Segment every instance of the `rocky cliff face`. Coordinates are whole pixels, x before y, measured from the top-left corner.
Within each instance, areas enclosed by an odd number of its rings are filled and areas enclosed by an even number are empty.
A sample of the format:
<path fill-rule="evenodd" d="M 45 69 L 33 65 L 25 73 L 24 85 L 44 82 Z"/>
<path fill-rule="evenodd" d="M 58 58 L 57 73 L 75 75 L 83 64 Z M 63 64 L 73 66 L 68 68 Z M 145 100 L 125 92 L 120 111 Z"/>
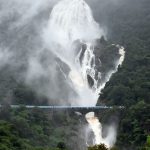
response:
<path fill-rule="evenodd" d="M 76 96 L 77 94 L 71 84 L 71 82 L 68 76 L 70 69 L 67 65 L 41 43 L 43 39 L 41 38 L 42 30 L 46 22 L 49 18 L 50 7 L 46 7 L 23 21 L 24 14 L 21 9 L 17 10 L 16 6 L 16 2 L 11 2 L 14 7 L 14 9 L 11 14 L 5 13 L 6 15 L 2 17 L 0 24 L 0 31 L 1 35 L 0 40 L 0 62 L 1 60 L 0 69 L 0 102 L 3 103 L 32 104 L 66 104 L 70 105 L 69 99 L 73 96 Z M 96 63 L 95 68 L 96 72 L 95 75 L 95 79 L 98 80 L 98 76 L 102 75 L 98 84 L 102 84 L 106 77 L 110 69 L 114 67 L 114 63 L 115 59 L 119 57 L 117 53 L 117 48 L 108 43 L 103 39 L 98 40 L 94 47 L 95 61 Z M 80 61 L 82 60 L 86 47 L 86 45 L 76 40 L 75 46 L 77 55 L 82 47 L 82 51 L 80 57 Z M 92 87 L 94 82 L 90 74 L 88 74 L 86 78 L 87 78 L 89 86 Z M 5 2 L 4 4 L 0 1 L 2 4 L 2 12 L 5 7 Z M 102 74 L 98 74 L 99 71 Z M 30 13 L 30 10 L 27 12 Z"/>

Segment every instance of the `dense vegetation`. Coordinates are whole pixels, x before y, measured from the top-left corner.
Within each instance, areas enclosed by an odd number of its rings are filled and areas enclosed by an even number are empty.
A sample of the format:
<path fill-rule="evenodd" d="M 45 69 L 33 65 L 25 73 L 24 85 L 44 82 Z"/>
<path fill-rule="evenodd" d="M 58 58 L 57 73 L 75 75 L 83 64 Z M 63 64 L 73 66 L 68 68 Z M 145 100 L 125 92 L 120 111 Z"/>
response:
<path fill-rule="evenodd" d="M 149 19 L 150 14 L 149 10 L 150 2 L 146 0 L 143 1 L 138 1 L 138 5 L 134 5 L 134 3 L 126 2 L 113 12 L 113 14 L 107 15 L 110 17 L 109 20 L 113 24 L 109 24 L 112 32 L 110 38 L 114 42 L 122 44 L 125 48 L 126 52 L 126 57 L 122 67 L 119 70 L 111 79 L 107 84 L 100 98 L 106 102 L 106 103 L 116 105 L 125 105 L 129 106 L 135 104 L 141 100 L 143 100 L 147 103 L 150 103 L 150 69 L 149 71 L 150 65 L 150 33 L 149 29 L 150 25 L 150 17 Z M 115 15 L 115 17 L 111 16 Z"/>
<path fill-rule="evenodd" d="M 8 106 L 6 106 L 0 109 L 0 150 L 52 150 L 67 149 L 65 148 L 71 149 L 71 147 L 75 147 L 79 149 L 84 149 L 81 147 L 85 147 L 85 140 L 83 136 L 82 138 L 82 128 L 84 124 L 84 119 L 77 115 L 72 111 L 71 112 L 63 111 L 44 111 L 36 108 L 34 109 L 29 110 L 23 107 L 21 107 L 17 109 L 12 109 Z M 81 142 L 81 144 L 77 145 L 78 142 Z"/>
<path fill-rule="evenodd" d="M 125 47 L 126 53 L 126 57 L 122 67 L 120 67 L 117 73 L 113 75 L 111 79 L 107 84 L 105 88 L 102 92 L 103 93 L 100 98 L 99 103 L 105 103 L 109 105 L 123 105 L 127 108 L 120 120 L 120 126 L 117 144 L 123 148 L 124 146 L 128 149 L 141 149 L 138 147 L 144 146 L 146 142 L 146 139 L 149 140 L 150 130 L 150 68 L 150 13 L 149 9 L 150 5 L 150 0 L 145 0 L 141 1 L 135 0 L 131 1 L 127 0 L 119 3 L 119 7 L 110 8 L 108 11 L 106 8 L 106 13 L 108 14 L 108 18 L 104 20 L 108 23 L 110 33 L 109 40 L 116 43 L 119 43 Z"/>
<path fill-rule="evenodd" d="M 108 148 L 105 148 L 107 147 L 103 144 L 99 145 L 97 145 L 88 147 L 88 150 L 108 150 Z"/>
<path fill-rule="evenodd" d="M 149 135 L 150 133 L 150 104 L 147 104 L 142 101 L 138 103 L 137 104 L 132 106 L 128 109 L 126 111 L 121 118 L 120 126 L 118 134 L 118 139 L 117 143 L 122 149 L 125 145 L 125 147 L 130 147 L 130 149 L 141 149 L 145 147 L 146 150 L 146 147 L 149 147 L 150 150 L 150 145 L 148 144 L 150 139 Z"/>

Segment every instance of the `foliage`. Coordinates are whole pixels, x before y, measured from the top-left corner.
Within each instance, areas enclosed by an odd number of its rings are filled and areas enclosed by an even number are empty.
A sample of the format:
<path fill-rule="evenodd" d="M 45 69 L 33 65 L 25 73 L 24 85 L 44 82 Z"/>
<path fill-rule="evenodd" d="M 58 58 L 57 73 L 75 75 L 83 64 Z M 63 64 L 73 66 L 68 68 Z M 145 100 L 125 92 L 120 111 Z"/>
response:
<path fill-rule="evenodd" d="M 79 121 L 76 117 L 72 117 L 70 119 L 70 115 L 65 111 L 58 112 L 44 111 L 36 108 L 34 109 L 29 110 L 23 107 L 22 107 L 15 109 L 11 109 L 8 107 L 2 107 L 0 110 L 0 150 L 25 150 L 23 149 L 30 150 L 64 150 L 68 147 L 70 138 L 72 135 L 76 139 L 80 138 L 77 136 L 78 130 L 78 125 L 77 125 Z M 82 141 L 82 138 L 78 140 Z M 71 115 L 72 116 L 72 111 L 71 113 L 70 111 Z"/>
<path fill-rule="evenodd" d="M 150 133 L 150 71 L 150 23 L 149 18 L 150 14 L 149 12 L 150 0 L 145 0 L 141 1 L 133 0 L 132 2 L 130 0 L 122 1 L 115 7 L 104 10 L 107 16 L 103 21 L 107 23 L 108 29 L 109 41 L 125 46 L 126 56 L 123 65 L 119 67 L 118 72 L 113 75 L 111 79 L 106 85 L 106 86 L 102 91 L 98 104 L 104 103 L 108 105 L 122 105 L 126 107 L 126 108 L 120 119 L 118 135 L 117 144 L 122 150 L 124 146 L 128 149 L 145 149 L 147 137 Z"/>
<path fill-rule="evenodd" d="M 120 129 L 118 137 L 118 143 L 121 147 L 122 143 L 124 143 L 124 145 L 134 147 L 140 147 L 146 143 L 147 136 L 150 130 L 150 125 L 149 127 L 150 122 L 149 118 L 150 110 L 150 105 L 146 104 L 142 101 L 131 107 L 124 113 L 124 116 L 122 116 L 121 124 L 120 125 Z"/>
<path fill-rule="evenodd" d="M 148 134 L 147 139 L 146 145 L 150 147 L 150 134 L 149 136 Z"/>
<path fill-rule="evenodd" d="M 59 142 L 57 146 L 57 148 L 62 149 L 62 150 L 66 149 L 66 146 L 64 142 Z"/>
<path fill-rule="evenodd" d="M 99 144 L 101 145 L 96 145 L 88 147 L 88 150 L 108 150 L 108 148 L 105 148 L 107 147 L 103 144 Z"/>

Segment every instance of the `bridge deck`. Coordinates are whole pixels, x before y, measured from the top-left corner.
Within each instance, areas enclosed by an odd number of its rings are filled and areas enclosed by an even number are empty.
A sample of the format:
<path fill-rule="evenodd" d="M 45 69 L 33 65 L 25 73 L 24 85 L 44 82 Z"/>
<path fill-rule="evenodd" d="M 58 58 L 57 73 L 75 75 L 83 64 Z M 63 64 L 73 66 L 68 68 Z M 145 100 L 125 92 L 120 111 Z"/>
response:
<path fill-rule="evenodd" d="M 97 109 L 113 109 L 114 108 L 123 109 L 126 107 L 122 106 L 40 106 L 26 105 L 10 105 L 11 108 L 20 108 L 21 106 L 25 107 L 29 109 L 37 108 L 44 109 L 94 109 L 92 110 Z M 0 105 L 0 107 L 3 107 L 3 105 Z"/>

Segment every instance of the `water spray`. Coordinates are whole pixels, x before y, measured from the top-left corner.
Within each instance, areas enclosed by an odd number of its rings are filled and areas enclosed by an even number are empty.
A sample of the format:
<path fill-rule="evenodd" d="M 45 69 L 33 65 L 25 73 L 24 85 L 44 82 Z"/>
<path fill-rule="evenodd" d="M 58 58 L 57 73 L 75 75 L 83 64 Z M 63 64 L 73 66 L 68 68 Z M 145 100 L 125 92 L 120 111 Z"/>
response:
<path fill-rule="evenodd" d="M 104 31 L 94 19 L 90 8 L 87 3 L 83 0 L 62 0 L 56 4 L 53 9 L 50 15 L 50 19 L 49 20 L 48 25 L 43 35 L 50 38 L 46 42 L 53 50 L 52 52 L 63 62 L 69 66 L 70 70 L 68 77 L 68 81 L 72 81 L 71 82 L 78 96 L 74 97 L 71 97 L 72 101 L 71 100 L 71 105 L 82 106 L 96 106 L 97 101 L 99 96 L 99 94 L 109 80 L 113 73 L 115 73 L 118 69 L 119 65 L 123 65 L 122 64 L 124 60 L 125 52 L 123 47 L 120 47 L 119 50 L 120 59 L 116 61 L 116 65 L 114 70 L 112 70 L 107 74 L 107 78 L 103 82 L 103 84 L 98 84 L 101 79 L 101 72 L 97 72 L 95 69 L 96 64 L 95 59 L 94 48 L 94 44 L 96 40 L 101 38 L 101 36 L 105 35 Z M 94 133 L 95 137 L 95 144 L 105 143 L 107 147 L 111 146 L 109 138 L 105 139 L 102 136 L 102 126 L 98 119 L 94 113 L 87 113 L 86 118 Z M 82 44 L 84 44 L 86 48 L 85 47 L 84 53 L 82 48 L 78 50 L 78 54 L 76 56 L 76 52 L 72 45 L 78 40 Z M 88 75 L 93 81 L 93 85 L 89 87 L 88 78 L 87 80 Z M 96 73 L 98 74 L 98 78 L 94 78 Z M 82 53 L 82 61 L 80 58 Z"/>

